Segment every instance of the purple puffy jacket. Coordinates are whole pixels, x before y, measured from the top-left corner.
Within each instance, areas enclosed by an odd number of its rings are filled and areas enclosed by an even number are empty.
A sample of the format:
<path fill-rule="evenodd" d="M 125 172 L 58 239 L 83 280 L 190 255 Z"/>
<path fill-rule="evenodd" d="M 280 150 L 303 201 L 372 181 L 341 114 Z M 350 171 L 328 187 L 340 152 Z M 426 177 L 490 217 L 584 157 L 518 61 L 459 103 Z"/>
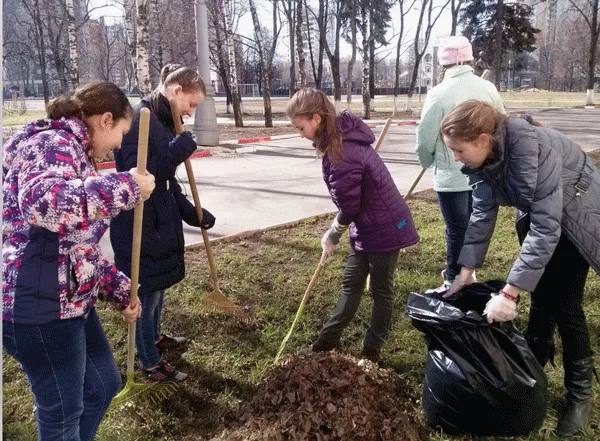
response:
<path fill-rule="evenodd" d="M 342 136 L 342 158 L 334 163 L 326 153 L 322 161 L 323 176 L 333 202 L 341 212 L 342 223 L 350 223 L 349 231 L 350 243 L 355 251 L 386 252 L 406 247 L 417 243 L 419 238 L 415 228 L 410 210 L 396 186 L 385 164 L 371 145 L 374 141 L 374 135 L 365 123 L 347 110 L 338 115 L 338 123 Z"/>

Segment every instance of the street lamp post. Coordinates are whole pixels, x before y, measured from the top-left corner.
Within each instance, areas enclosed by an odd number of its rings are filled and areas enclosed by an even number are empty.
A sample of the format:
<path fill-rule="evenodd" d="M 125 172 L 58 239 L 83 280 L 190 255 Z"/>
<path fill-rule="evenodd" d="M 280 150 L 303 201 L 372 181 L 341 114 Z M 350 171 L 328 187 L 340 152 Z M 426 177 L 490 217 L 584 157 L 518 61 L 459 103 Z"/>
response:
<path fill-rule="evenodd" d="M 209 56 L 208 22 L 206 0 L 195 0 L 195 16 L 198 66 L 198 71 L 206 86 L 206 98 L 197 108 L 195 114 L 193 130 L 198 144 L 208 146 L 218 145 L 219 141 L 214 95 L 214 91 L 210 77 Z"/>

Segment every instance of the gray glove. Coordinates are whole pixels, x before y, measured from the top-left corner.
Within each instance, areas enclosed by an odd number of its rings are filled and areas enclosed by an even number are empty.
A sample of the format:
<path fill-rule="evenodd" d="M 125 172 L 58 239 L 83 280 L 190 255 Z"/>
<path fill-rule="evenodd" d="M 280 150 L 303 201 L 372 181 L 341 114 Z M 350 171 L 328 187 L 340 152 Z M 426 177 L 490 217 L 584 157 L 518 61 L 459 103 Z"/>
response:
<path fill-rule="evenodd" d="M 328 257 L 332 255 L 337 247 L 337 246 L 342 235 L 349 226 L 340 224 L 336 216 L 329 229 L 326 231 L 321 240 L 321 243 L 323 251 Z"/>

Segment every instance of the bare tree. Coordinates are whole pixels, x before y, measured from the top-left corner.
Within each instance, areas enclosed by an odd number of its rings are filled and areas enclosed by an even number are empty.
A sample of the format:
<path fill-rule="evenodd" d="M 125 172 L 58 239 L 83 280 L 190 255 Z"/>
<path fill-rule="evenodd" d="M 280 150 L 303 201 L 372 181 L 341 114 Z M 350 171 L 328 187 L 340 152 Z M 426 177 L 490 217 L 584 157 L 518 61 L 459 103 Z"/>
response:
<path fill-rule="evenodd" d="M 136 16 L 135 0 L 124 0 L 123 6 L 124 6 L 125 17 L 124 18 L 126 34 L 126 41 L 131 67 L 132 75 L 137 77 L 137 73 L 136 34 L 136 27 L 135 25 L 136 21 L 134 17 Z M 132 89 L 131 79 L 129 79 L 129 90 Z"/>
<path fill-rule="evenodd" d="M 503 53 L 502 40 L 503 23 L 504 11 L 504 0 L 498 0 L 496 8 L 496 18 L 494 30 L 495 37 L 494 40 L 494 58 L 493 67 L 495 84 L 497 89 L 501 88 L 500 87 L 502 58 Z"/>
<path fill-rule="evenodd" d="M 241 98 L 238 84 L 237 65 L 237 61 L 235 51 L 235 43 L 232 28 L 233 28 L 229 8 L 229 0 L 223 0 L 222 6 L 223 16 L 223 28 L 226 36 L 228 49 L 229 75 L 229 83 L 231 94 L 235 123 L 236 127 L 243 127 L 243 117 L 241 109 Z"/>
<path fill-rule="evenodd" d="M 46 56 L 47 52 L 46 37 L 42 20 L 42 10 L 40 6 L 40 0 L 20 0 L 32 21 L 31 29 L 34 36 L 34 40 L 36 47 L 41 76 L 43 93 L 45 104 L 48 105 L 50 95 L 46 63 Z"/>
<path fill-rule="evenodd" d="M 400 18 L 400 26 L 397 44 L 396 47 L 395 73 L 394 78 L 394 106 L 393 115 L 395 116 L 397 112 L 398 99 L 399 89 L 399 83 L 401 74 L 400 71 L 401 50 L 405 31 L 404 21 L 406 16 L 410 11 L 414 5 L 417 0 L 412 0 L 407 8 L 404 0 L 399 0 Z"/>
<path fill-rule="evenodd" d="M 314 81 L 316 88 L 320 89 L 321 87 L 323 72 L 324 44 L 323 42 L 326 36 L 321 33 L 317 30 L 319 37 L 319 43 L 317 55 L 317 63 L 315 66 L 315 59 L 311 35 L 314 30 L 309 17 L 309 10 L 307 4 L 307 0 L 304 0 L 304 10 L 306 14 L 306 21 L 307 39 L 309 50 Z M 319 2 L 319 20 L 322 20 L 324 15 L 324 2 Z"/>
<path fill-rule="evenodd" d="M 282 0 L 283 11 L 287 19 L 288 25 L 289 46 L 290 54 L 290 66 L 289 73 L 290 77 L 289 94 L 290 98 L 296 90 L 296 52 L 295 35 L 296 9 L 294 5 L 295 0 Z"/>
<path fill-rule="evenodd" d="M 68 27 L 69 57 L 69 73 L 71 88 L 75 89 L 79 83 L 78 53 L 77 48 L 77 35 L 73 0 L 65 0 L 66 11 Z"/>
<path fill-rule="evenodd" d="M 269 56 L 266 49 L 262 31 L 258 17 L 254 0 L 249 0 L 250 8 L 254 25 L 255 39 L 260 58 L 263 92 L 264 114 L 266 127 L 273 127 L 271 104 L 271 87 L 270 64 L 268 60 Z"/>
<path fill-rule="evenodd" d="M 209 19 L 212 26 L 213 33 L 210 34 L 209 40 L 212 64 L 216 67 L 217 72 L 221 78 L 226 95 L 226 114 L 231 113 L 230 107 L 231 99 L 231 89 L 229 83 L 229 66 L 227 58 L 226 49 L 227 45 L 223 27 L 224 21 L 222 15 L 221 0 L 209 0 L 208 7 Z"/>
<path fill-rule="evenodd" d="M 587 70 L 586 99 L 586 105 L 593 106 L 594 102 L 595 71 L 597 60 L 598 41 L 600 34 L 600 22 L 599 18 L 600 10 L 600 0 L 569 0 L 572 7 L 582 16 L 590 31 L 590 39 L 589 54 Z"/>
<path fill-rule="evenodd" d="M 149 62 L 149 34 L 148 30 L 149 22 L 148 18 L 149 6 L 149 0 L 136 0 L 137 13 L 136 20 L 136 48 L 137 70 L 137 77 L 138 87 L 142 95 L 146 95 L 151 92 L 151 88 Z"/>
<path fill-rule="evenodd" d="M 352 49 L 351 57 L 348 63 L 347 70 L 347 108 L 351 108 L 352 96 L 353 72 L 357 51 L 357 22 L 356 18 L 357 14 L 357 4 L 356 0 L 348 0 L 347 4 L 348 12 L 348 17 L 351 39 L 350 37 L 350 42 Z"/>
<path fill-rule="evenodd" d="M 344 9 L 344 0 L 322 0 L 324 11 L 323 15 L 318 16 L 311 10 L 312 15 L 316 18 L 320 32 L 323 37 L 322 41 L 330 64 L 333 83 L 333 89 L 334 101 L 336 109 L 340 109 L 341 105 L 341 89 L 340 66 L 340 35 L 343 22 L 342 13 Z M 332 31 L 333 37 L 333 51 L 330 46 L 330 43 L 326 37 L 328 32 L 328 22 L 334 21 L 335 25 Z M 334 6 L 332 10 L 329 9 L 330 6 Z"/>
<path fill-rule="evenodd" d="M 458 22 L 458 17 L 462 6 L 466 0 L 451 0 L 450 7 L 451 5 L 451 30 L 450 35 L 452 36 L 456 35 L 456 33 Z M 400 2 L 403 0 L 399 0 Z"/>
<path fill-rule="evenodd" d="M 368 3 L 363 1 L 360 6 L 361 12 L 361 22 L 360 27 L 362 39 L 362 56 L 363 60 L 362 77 L 362 90 L 363 112 L 363 117 L 366 119 L 370 119 L 370 98 L 369 78 L 370 72 L 369 53 L 370 55 L 369 46 L 370 40 L 369 36 L 370 34 L 369 30 L 370 24 L 370 9 Z"/>
<path fill-rule="evenodd" d="M 306 63 L 304 51 L 303 34 L 303 0 L 296 0 L 296 42 L 298 58 L 298 66 L 300 87 L 305 87 L 307 84 Z"/>
<path fill-rule="evenodd" d="M 417 24 L 413 46 L 414 52 L 414 63 L 408 93 L 406 105 L 406 111 L 412 111 L 412 98 L 419 73 L 420 65 L 422 59 L 426 52 L 433 28 L 444 10 L 448 5 L 451 0 L 446 0 L 442 6 L 437 7 L 438 11 L 434 13 L 433 0 L 419 0 L 420 6 L 420 12 Z M 425 16 L 427 17 L 427 21 L 424 23 Z"/>

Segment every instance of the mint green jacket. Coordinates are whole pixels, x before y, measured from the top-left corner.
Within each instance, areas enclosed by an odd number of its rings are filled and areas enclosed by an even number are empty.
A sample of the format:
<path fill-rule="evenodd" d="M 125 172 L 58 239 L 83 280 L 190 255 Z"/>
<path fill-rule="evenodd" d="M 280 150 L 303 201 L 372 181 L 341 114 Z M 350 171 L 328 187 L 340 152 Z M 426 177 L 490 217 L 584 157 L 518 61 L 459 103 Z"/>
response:
<path fill-rule="evenodd" d="M 471 190 L 468 184 L 467 177 L 461 173 L 462 164 L 454 159 L 452 151 L 445 146 L 440 131 L 443 118 L 455 107 L 465 101 L 473 99 L 488 102 L 501 112 L 505 113 L 501 97 L 493 84 L 475 75 L 471 66 L 462 65 L 450 68 L 446 71 L 443 81 L 428 92 L 421 115 L 421 119 L 417 129 L 416 137 L 417 143 L 416 151 L 421 165 L 426 168 L 433 167 L 433 174 L 434 190 L 438 192 L 454 192 Z"/>

